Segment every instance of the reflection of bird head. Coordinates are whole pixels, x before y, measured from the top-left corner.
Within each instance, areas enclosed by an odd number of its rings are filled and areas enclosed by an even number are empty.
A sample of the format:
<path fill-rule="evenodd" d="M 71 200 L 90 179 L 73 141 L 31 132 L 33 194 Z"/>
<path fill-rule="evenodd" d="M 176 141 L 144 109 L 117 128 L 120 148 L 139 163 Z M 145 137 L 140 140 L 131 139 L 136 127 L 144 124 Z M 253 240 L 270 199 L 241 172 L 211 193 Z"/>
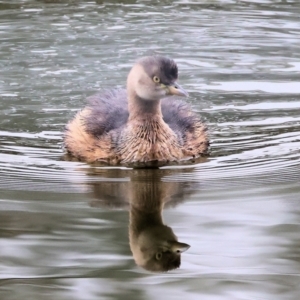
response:
<path fill-rule="evenodd" d="M 135 170 L 132 174 L 130 185 L 130 224 L 129 228 L 130 246 L 132 252 L 135 260 L 138 265 L 150 271 L 155 271 L 159 272 L 171 270 L 179 267 L 181 260 L 181 253 L 187 250 L 190 246 L 184 243 L 180 243 L 170 227 L 164 225 L 162 217 L 162 210 L 165 202 L 180 191 L 180 185 L 176 182 L 170 182 L 160 181 L 162 170 L 147 170 L 141 171 Z"/>
<path fill-rule="evenodd" d="M 135 260 L 138 265 L 150 271 L 161 272 L 179 268 L 181 261 L 181 253 L 187 250 L 190 246 L 187 244 L 178 242 L 176 237 L 173 232 L 171 228 L 162 224 L 154 227 L 147 228 L 139 234 L 136 240 L 131 240 L 130 246 Z"/>

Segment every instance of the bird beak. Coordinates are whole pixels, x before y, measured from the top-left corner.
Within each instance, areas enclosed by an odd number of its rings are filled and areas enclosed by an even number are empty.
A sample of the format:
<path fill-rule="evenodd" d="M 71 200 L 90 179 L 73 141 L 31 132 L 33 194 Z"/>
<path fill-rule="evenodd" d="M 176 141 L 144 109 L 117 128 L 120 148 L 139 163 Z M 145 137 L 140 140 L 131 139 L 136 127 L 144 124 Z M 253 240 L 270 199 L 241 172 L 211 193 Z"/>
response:
<path fill-rule="evenodd" d="M 174 253 L 175 252 L 179 254 L 186 251 L 190 248 L 190 245 L 184 243 L 178 242 L 173 242 L 171 246 L 171 249 Z"/>
<path fill-rule="evenodd" d="M 175 82 L 175 83 L 172 84 L 167 86 L 169 96 L 170 95 L 174 95 L 187 97 L 188 95 L 188 94 L 180 85 Z"/>

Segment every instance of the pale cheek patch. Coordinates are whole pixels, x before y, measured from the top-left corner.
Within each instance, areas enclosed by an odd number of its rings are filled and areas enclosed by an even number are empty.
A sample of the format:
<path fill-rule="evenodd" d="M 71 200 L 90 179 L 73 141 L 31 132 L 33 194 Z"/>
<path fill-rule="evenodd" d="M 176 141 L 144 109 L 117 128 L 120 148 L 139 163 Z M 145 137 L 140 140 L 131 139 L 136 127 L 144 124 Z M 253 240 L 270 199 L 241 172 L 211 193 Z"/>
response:
<path fill-rule="evenodd" d="M 164 94 L 162 94 L 160 88 L 155 86 L 155 84 L 149 79 L 147 79 L 143 78 L 139 80 L 137 85 L 135 89 L 138 96 L 143 99 L 146 100 L 150 101 L 153 100 L 157 100 L 161 98 Z"/>

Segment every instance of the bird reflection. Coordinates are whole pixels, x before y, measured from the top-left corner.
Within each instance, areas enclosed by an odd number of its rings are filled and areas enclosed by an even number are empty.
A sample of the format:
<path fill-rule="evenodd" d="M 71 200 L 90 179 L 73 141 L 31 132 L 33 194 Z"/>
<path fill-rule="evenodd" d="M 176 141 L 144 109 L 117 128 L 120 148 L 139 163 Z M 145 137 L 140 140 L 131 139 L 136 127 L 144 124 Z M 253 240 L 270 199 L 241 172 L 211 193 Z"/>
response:
<path fill-rule="evenodd" d="M 97 199 L 91 204 L 94 206 L 102 206 L 121 207 L 128 206 L 130 212 L 129 231 L 129 240 L 132 253 L 136 263 L 148 271 L 161 272 L 179 268 L 181 261 L 181 254 L 191 247 L 187 244 L 179 241 L 171 228 L 163 223 L 162 212 L 164 206 L 175 205 L 183 200 L 195 190 L 196 183 L 192 185 L 184 182 L 171 181 L 175 174 L 184 172 L 183 170 L 139 169 L 127 170 L 129 177 L 127 182 L 100 182 L 92 184 L 93 197 Z M 105 175 L 114 179 L 120 170 L 110 170 Z M 105 171 L 97 169 L 104 175 Z"/>

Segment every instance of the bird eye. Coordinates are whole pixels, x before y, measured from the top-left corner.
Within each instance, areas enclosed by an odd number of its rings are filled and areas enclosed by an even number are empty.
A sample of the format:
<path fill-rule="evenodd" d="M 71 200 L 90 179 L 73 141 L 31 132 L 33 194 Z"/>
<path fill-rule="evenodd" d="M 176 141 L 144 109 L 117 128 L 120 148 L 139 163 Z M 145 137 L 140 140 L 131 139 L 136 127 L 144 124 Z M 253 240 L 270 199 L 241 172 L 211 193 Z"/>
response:
<path fill-rule="evenodd" d="M 159 77 L 155 76 L 154 75 L 153 80 L 155 83 L 159 83 L 160 81 Z"/>
<path fill-rule="evenodd" d="M 156 258 L 157 260 L 161 260 L 162 256 L 162 252 L 158 252 L 157 254 L 156 252 Z"/>

